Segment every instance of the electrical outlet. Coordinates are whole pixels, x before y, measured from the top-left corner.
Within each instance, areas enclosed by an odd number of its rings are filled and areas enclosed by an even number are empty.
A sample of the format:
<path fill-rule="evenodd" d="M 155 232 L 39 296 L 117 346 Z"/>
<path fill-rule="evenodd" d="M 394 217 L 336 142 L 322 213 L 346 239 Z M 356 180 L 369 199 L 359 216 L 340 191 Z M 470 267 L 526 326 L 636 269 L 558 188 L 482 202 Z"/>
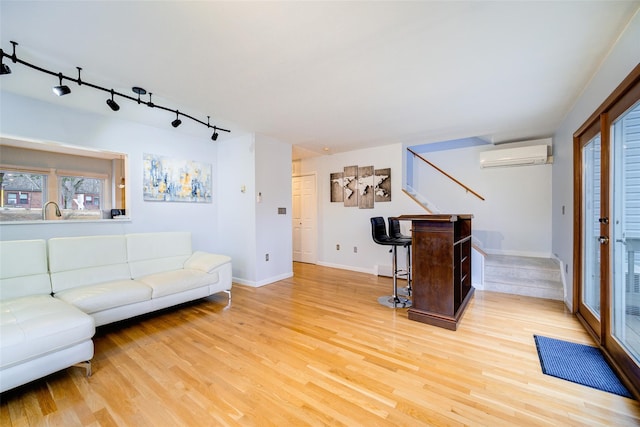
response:
<path fill-rule="evenodd" d="M 354 246 L 353 251 L 355 253 L 359 252 L 358 251 L 358 250 L 357 246 Z"/>
<path fill-rule="evenodd" d="M 269 254 L 267 254 L 269 253 L 265 254 L 265 261 L 269 261 Z"/>
<path fill-rule="evenodd" d="M 340 245 L 338 244 L 336 244 L 336 250 L 340 250 Z"/>

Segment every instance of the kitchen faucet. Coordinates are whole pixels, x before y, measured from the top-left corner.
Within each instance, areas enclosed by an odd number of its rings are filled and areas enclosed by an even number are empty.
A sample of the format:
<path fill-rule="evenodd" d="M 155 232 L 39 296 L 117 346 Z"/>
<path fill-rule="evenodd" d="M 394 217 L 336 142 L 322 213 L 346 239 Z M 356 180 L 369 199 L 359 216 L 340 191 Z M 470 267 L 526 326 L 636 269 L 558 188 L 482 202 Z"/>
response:
<path fill-rule="evenodd" d="M 45 220 L 46 220 L 46 215 L 47 207 L 49 204 L 53 204 L 55 207 L 55 214 L 57 217 L 61 217 L 62 215 L 59 206 L 56 202 L 52 201 L 48 201 L 43 207 L 42 212 L 42 219 Z"/>

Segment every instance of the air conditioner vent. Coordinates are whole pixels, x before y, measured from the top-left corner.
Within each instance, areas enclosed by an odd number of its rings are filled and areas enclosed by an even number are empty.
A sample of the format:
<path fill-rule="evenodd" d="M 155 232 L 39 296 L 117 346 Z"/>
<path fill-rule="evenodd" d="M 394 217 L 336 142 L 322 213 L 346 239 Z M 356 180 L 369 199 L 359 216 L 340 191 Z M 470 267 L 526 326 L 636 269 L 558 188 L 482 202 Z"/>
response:
<path fill-rule="evenodd" d="M 514 166 L 538 165 L 547 163 L 547 145 L 535 145 L 513 148 L 501 149 L 486 151 L 480 153 L 480 164 L 481 168 L 488 168 Z"/>

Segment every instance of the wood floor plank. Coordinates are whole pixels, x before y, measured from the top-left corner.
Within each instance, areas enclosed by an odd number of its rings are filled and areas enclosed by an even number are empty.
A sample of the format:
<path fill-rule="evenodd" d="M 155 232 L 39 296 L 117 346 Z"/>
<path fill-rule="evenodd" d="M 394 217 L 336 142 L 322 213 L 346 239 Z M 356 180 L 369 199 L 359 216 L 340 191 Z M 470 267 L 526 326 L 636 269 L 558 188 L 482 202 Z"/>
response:
<path fill-rule="evenodd" d="M 390 309 L 377 303 L 377 297 L 390 293 L 391 279 L 296 262 L 293 277 L 258 289 L 234 284 L 232 304 L 222 294 L 149 315 L 99 328 L 95 337 L 94 375 L 86 379 L 81 369 L 71 368 L 2 394 L 0 405 L 1 426 L 63 425 L 68 426 L 208 426 L 407 426 L 434 425 L 463 426 L 640 425 L 640 405 L 634 400 L 585 387 L 542 374 L 533 335 L 542 335 L 592 345 L 591 338 L 562 302 L 480 291 L 476 292 L 456 332 L 408 320 L 406 309 Z"/>

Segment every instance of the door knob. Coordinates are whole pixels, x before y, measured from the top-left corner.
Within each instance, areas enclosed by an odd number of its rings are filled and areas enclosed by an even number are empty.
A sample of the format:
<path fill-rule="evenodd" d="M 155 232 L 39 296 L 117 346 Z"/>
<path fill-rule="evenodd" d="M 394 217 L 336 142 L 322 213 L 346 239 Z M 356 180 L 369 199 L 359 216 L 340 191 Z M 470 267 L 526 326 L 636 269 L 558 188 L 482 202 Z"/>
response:
<path fill-rule="evenodd" d="M 609 242 L 609 238 L 606 236 L 599 236 L 598 240 L 600 244 L 607 244 Z"/>
<path fill-rule="evenodd" d="M 603 218 L 599 218 L 599 222 L 604 224 L 608 224 L 609 222 L 609 218 L 607 217 L 601 217 Z"/>

